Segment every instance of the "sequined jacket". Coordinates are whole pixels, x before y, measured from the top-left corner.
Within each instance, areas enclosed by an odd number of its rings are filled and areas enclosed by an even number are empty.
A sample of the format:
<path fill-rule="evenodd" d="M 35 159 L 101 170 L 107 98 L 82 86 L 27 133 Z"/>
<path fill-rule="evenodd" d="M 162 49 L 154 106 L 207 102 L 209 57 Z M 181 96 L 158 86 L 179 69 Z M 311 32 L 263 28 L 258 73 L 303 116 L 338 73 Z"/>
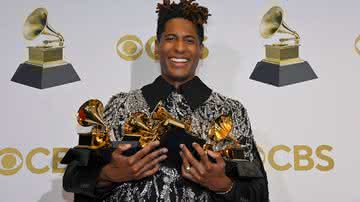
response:
<path fill-rule="evenodd" d="M 106 106 L 104 116 L 106 123 L 114 132 L 117 140 L 121 140 L 123 136 L 123 127 L 124 123 L 132 112 L 145 112 L 149 117 L 158 102 L 162 101 L 168 112 L 177 119 L 191 119 L 192 135 L 202 139 L 209 143 L 208 132 L 211 121 L 224 114 L 231 115 L 233 122 L 232 134 L 239 140 L 244 150 L 244 156 L 248 161 L 232 163 L 227 169 L 232 169 L 236 172 L 234 184 L 230 192 L 222 195 L 190 182 L 181 176 L 181 172 L 177 169 L 163 165 L 157 173 L 141 180 L 115 184 L 111 187 L 106 189 L 97 188 L 95 180 L 103 165 L 93 165 L 81 166 L 75 162 L 68 166 L 64 176 L 64 189 L 75 193 L 75 200 L 114 202 L 127 201 L 230 201 L 268 201 L 268 186 L 266 174 L 255 144 L 248 115 L 244 106 L 238 101 L 224 96 L 211 90 L 197 77 L 187 82 L 176 89 L 159 76 L 154 82 L 139 89 L 133 90 L 127 93 L 120 93 L 112 97 Z M 228 146 L 229 141 L 223 141 L 214 146 L 216 151 Z"/>

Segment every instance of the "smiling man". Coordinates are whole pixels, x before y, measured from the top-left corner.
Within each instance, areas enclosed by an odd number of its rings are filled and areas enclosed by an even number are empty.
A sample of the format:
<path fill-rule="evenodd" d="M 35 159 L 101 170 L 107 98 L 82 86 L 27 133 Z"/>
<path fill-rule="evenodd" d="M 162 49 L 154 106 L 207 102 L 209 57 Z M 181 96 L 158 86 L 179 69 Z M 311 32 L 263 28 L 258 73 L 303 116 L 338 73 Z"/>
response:
<path fill-rule="evenodd" d="M 157 42 L 155 48 L 155 53 L 160 56 L 161 73 L 164 79 L 173 84 L 177 84 L 178 85 L 186 82 L 194 78 L 195 73 L 203 47 L 202 42 L 200 38 L 197 34 L 197 29 L 195 25 L 190 21 L 182 18 L 174 18 L 167 21 L 166 26 L 164 26 L 163 30 L 159 30 Z"/>
<path fill-rule="evenodd" d="M 195 74 L 203 49 L 204 33 L 204 25 L 210 15 L 207 8 L 200 6 L 192 0 L 182 0 L 178 3 L 166 0 L 157 7 L 158 17 L 157 38 L 155 52 L 160 62 L 161 74 L 154 82 L 139 89 L 124 93 L 120 93 L 112 97 L 107 105 L 104 113 L 107 124 L 114 132 L 117 140 L 121 140 L 124 136 L 124 123 L 132 112 L 143 112 L 150 116 L 157 104 L 161 101 L 168 112 L 178 120 L 191 119 L 192 134 L 187 134 L 207 143 L 211 143 L 208 133 L 212 122 L 217 118 L 223 115 L 230 116 L 233 122 L 231 133 L 233 137 L 243 151 L 243 161 L 236 161 L 225 158 L 218 152 L 230 145 L 231 141 L 224 140 L 214 145 L 214 151 L 205 151 L 198 143 L 189 144 L 181 144 L 176 149 L 169 147 L 165 148 L 160 142 L 153 142 L 131 156 L 125 156 L 124 152 L 129 149 L 130 145 L 121 145 L 113 152 L 111 163 L 104 165 L 93 165 L 81 166 L 75 162 L 69 165 L 64 176 L 64 189 L 75 193 L 75 201 L 245 201 L 268 201 L 268 189 L 266 173 L 256 147 L 247 112 L 243 105 L 237 100 L 231 99 L 213 91 L 200 80 Z M 180 136 L 175 133 L 168 135 L 168 141 L 177 142 Z M 178 166 L 177 155 L 181 161 Z"/>

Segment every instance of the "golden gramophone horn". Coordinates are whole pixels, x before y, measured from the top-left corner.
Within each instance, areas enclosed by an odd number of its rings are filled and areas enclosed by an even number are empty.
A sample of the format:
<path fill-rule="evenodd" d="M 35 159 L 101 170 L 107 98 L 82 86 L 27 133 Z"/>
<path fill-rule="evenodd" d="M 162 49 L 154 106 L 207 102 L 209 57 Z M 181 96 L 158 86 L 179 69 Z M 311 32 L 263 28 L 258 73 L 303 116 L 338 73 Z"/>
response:
<path fill-rule="evenodd" d="M 47 40 L 43 41 L 45 45 L 46 44 L 47 44 L 55 42 L 59 42 L 59 46 L 63 46 L 64 39 L 62 35 L 54 30 L 48 23 L 48 13 L 46 9 L 44 8 L 37 8 L 28 16 L 24 24 L 23 30 L 23 34 L 26 40 L 32 40 L 36 38 L 37 36 L 42 35 L 48 35 L 53 36 L 59 38 L 56 40 Z"/>
<path fill-rule="evenodd" d="M 238 141 L 231 133 L 231 131 L 233 126 L 233 122 L 231 116 L 221 115 L 213 121 L 211 126 L 208 132 L 209 138 L 216 142 L 217 143 L 223 140 L 227 139 L 233 141 L 234 143 L 238 143 Z"/>
<path fill-rule="evenodd" d="M 168 112 L 167 111 L 163 105 L 162 102 L 159 102 L 155 108 L 152 114 L 152 119 L 164 121 L 164 124 L 165 126 L 170 124 L 184 129 L 188 131 L 191 131 L 191 120 L 180 121 L 175 118 Z"/>
<path fill-rule="evenodd" d="M 295 40 L 295 43 L 298 44 L 300 39 L 300 37 L 297 32 L 291 29 L 285 22 L 283 18 L 284 18 L 284 13 L 283 9 L 277 6 L 275 6 L 270 9 L 263 17 L 260 26 L 260 32 L 262 37 L 264 38 L 268 38 L 272 37 L 275 33 L 280 33 L 293 35 L 295 37 L 293 38 L 284 38 L 280 39 L 280 42 L 283 42 L 291 40 Z"/>
<path fill-rule="evenodd" d="M 103 117 L 104 107 L 100 100 L 95 99 L 91 99 L 84 103 L 79 109 L 77 115 L 77 120 L 80 125 L 85 127 L 90 126 L 96 125 L 101 126 L 105 126 L 105 124 L 102 117 Z"/>
<path fill-rule="evenodd" d="M 109 128 L 107 128 L 103 119 L 104 106 L 103 106 L 102 102 L 96 99 L 91 99 L 84 103 L 79 109 L 77 115 L 77 120 L 80 125 L 86 127 L 93 126 L 90 134 L 79 134 L 80 136 L 79 145 L 76 147 L 80 148 L 97 149 L 110 146 Z"/>
<path fill-rule="evenodd" d="M 139 134 L 141 130 L 142 131 L 145 131 L 150 133 L 151 131 L 150 127 L 148 126 L 149 124 L 149 119 L 147 115 L 143 112 L 134 112 L 136 113 L 132 113 L 129 118 L 125 121 L 124 126 L 124 133 L 127 134 Z"/>

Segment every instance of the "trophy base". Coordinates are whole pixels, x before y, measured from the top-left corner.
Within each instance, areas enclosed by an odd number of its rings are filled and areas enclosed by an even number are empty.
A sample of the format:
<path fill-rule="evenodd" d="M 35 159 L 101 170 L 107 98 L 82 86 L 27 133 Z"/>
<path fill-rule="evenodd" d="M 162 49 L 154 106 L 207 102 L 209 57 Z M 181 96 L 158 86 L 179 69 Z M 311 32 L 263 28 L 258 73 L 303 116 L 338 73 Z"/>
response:
<path fill-rule="evenodd" d="M 264 61 L 259 61 L 256 66 L 250 77 L 250 79 L 269 84 L 279 87 L 311 80 L 319 78 L 317 76 L 311 67 L 308 62 L 304 61 L 299 63 L 283 65 L 279 64 L 276 64 Z"/>
<path fill-rule="evenodd" d="M 37 65 L 31 64 L 25 62 L 25 63 L 20 64 L 17 70 L 13 76 L 11 81 L 35 88 L 42 89 L 53 87 L 73 82 L 80 81 L 80 79 L 72 65 L 70 63 L 66 63 L 59 65 L 54 66 L 45 68 Z"/>

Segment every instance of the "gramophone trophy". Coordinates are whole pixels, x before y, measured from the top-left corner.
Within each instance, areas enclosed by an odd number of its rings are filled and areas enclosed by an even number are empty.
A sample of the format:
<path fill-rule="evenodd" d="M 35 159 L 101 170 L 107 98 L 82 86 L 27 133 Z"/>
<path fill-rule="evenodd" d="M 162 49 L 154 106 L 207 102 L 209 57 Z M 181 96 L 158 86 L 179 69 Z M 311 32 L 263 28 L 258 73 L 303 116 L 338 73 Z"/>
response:
<path fill-rule="evenodd" d="M 100 100 L 95 99 L 91 99 L 84 103 L 79 109 L 77 115 L 77 121 L 80 126 L 87 127 L 92 127 L 91 132 L 89 133 L 79 134 L 79 144 L 75 147 L 78 148 L 96 149 L 103 148 L 107 148 L 111 146 L 110 139 L 110 130 L 104 122 L 103 117 L 104 107 Z"/>
<path fill-rule="evenodd" d="M 125 121 L 124 126 L 124 135 L 127 140 L 130 137 L 137 137 L 141 147 L 144 147 L 151 142 L 156 141 L 161 141 L 162 136 L 164 136 L 171 128 L 176 127 L 184 130 L 184 132 L 191 132 L 191 120 L 178 120 L 173 117 L 170 113 L 168 113 L 162 103 L 163 102 L 159 102 L 149 117 L 143 112 L 136 112 L 131 114 L 129 118 Z"/>
<path fill-rule="evenodd" d="M 48 23 L 48 11 L 44 8 L 37 8 L 26 19 L 23 30 L 24 39 L 32 40 L 41 35 L 45 35 L 57 38 L 56 39 L 44 40 L 42 45 L 28 47 L 29 51 L 29 59 L 20 65 L 10 81 L 12 81 L 36 88 L 42 89 L 61 85 L 81 80 L 71 64 L 63 60 L 64 39 L 62 35 L 54 30 Z"/>
<path fill-rule="evenodd" d="M 123 124 L 123 133 L 121 141 L 114 141 L 115 137 L 112 137 L 111 129 L 107 127 L 103 117 L 104 111 L 104 106 L 99 100 L 91 99 L 84 103 L 79 109 L 77 115 L 77 120 L 78 124 L 84 127 L 91 127 L 90 132 L 86 132 L 79 134 L 79 143 L 75 148 L 71 148 L 62 159 L 61 164 L 68 164 L 75 161 L 78 166 L 98 165 L 105 165 L 111 161 L 112 153 L 118 144 L 130 144 L 133 146 L 122 154 L 128 156 L 134 154 L 142 148 L 154 141 L 160 141 L 160 147 L 164 147 L 168 148 L 167 159 L 161 162 L 166 166 L 181 169 L 182 160 L 179 154 L 179 144 L 185 144 L 196 159 L 200 160 L 200 156 L 192 146 L 192 142 L 196 142 L 205 149 L 218 152 L 223 156 L 226 163 L 226 172 L 228 176 L 249 176 L 249 169 L 256 170 L 256 167 L 244 157 L 244 151 L 239 142 L 231 133 L 233 127 L 232 116 L 222 115 L 211 122 L 208 134 L 209 139 L 208 144 L 205 144 L 205 140 L 195 137 L 191 127 L 191 120 L 187 118 L 178 120 L 169 113 L 166 110 L 161 101 L 158 104 L 149 116 L 143 112 L 132 112 Z M 217 144 L 222 144 L 225 140 L 228 144 L 225 148 L 219 149 Z M 209 160 L 215 163 L 215 159 L 209 156 Z M 133 137 L 138 138 L 129 141 Z M 240 161 L 243 166 L 239 166 Z"/>
<path fill-rule="evenodd" d="M 210 150 L 220 152 L 222 156 L 232 160 L 244 160 L 244 154 L 239 142 L 231 133 L 233 125 L 231 117 L 223 115 L 219 117 L 211 123 L 210 129 L 208 132 L 208 136 L 211 141 L 210 144 L 205 144 L 206 141 L 196 137 L 193 133 L 191 126 L 191 120 L 187 119 L 178 120 L 168 112 L 160 101 L 149 116 L 143 112 L 135 112 L 131 113 L 124 123 L 123 128 L 123 133 L 121 141 L 115 141 L 110 129 L 106 126 L 103 115 L 104 111 L 104 107 L 100 100 L 92 99 L 81 105 L 77 113 L 77 121 L 80 126 L 85 127 L 91 127 L 90 132 L 83 133 L 79 133 L 79 141 L 75 149 L 84 149 L 89 152 L 93 151 L 98 154 L 99 158 L 107 162 L 111 159 L 111 152 L 120 144 L 132 144 L 131 148 L 122 154 L 128 156 L 132 155 L 150 143 L 156 141 L 160 142 L 160 147 L 165 147 L 169 149 L 168 157 L 169 161 L 165 161 L 170 166 L 180 167 L 182 162 L 179 153 L 179 144 L 185 144 L 196 158 L 200 159 L 197 153 L 192 147 L 192 143 L 196 142 L 202 146 L 205 150 Z M 218 150 L 215 145 L 223 141 L 231 141 L 225 149 Z M 66 157 L 66 159 L 72 159 L 73 149 Z"/>
<path fill-rule="evenodd" d="M 77 113 L 76 118 L 79 125 L 90 130 L 85 130 L 86 132 L 78 133 L 79 137 L 78 145 L 68 151 L 63 158 L 61 162 L 63 164 L 68 164 L 73 161 L 77 161 L 81 166 L 86 166 L 90 164 L 105 164 L 111 161 L 111 154 L 115 148 L 119 143 L 115 141 L 110 140 L 115 138 L 113 138 L 111 129 L 107 127 L 103 117 L 104 109 L 102 102 L 96 99 L 91 99 L 82 104 Z"/>
<path fill-rule="evenodd" d="M 152 113 L 150 118 L 144 112 L 133 112 L 126 120 L 124 124 L 124 129 L 123 142 L 130 140 L 134 140 L 138 141 L 141 148 L 154 141 L 159 140 L 164 133 L 166 133 L 170 126 L 174 126 L 189 130 L 190 126 L 187 123 L 179 121 L 172 117 L 165 109 L 160 102 Z M 82 104 L 77 113 L 77 121 L 80 126 L 85 127 L 92 127 L 91 132 L 89 133 L 83 133 L 79 134 L 79 143 L 76 148 L 96 149 L 116 147 L 111 139 L 116 139 L 111 137 L 111 130 L 106 125 L 103 118 L 104 108 L 102 102 L 96 99 L 91 99 Z"/>
<path fill-rule="evenodd" d="M 208 132 L 208 136 L 212 143 L 208 144 L 204 144 L 202 149 L 216 151 L 220 153 L 222 156 L 232 160 L 245 160 L 244 153 L 244 151 L 239 141 L 232 135 L 231 131 L 233 127 L 233 122 L 231 116 L 223 115 L 221 115 L 213 121 L 212 122 L 210 128 Z M 214 148 L 216 144 L 223 142 L 224 141 L 228 141 L 230 142 L 224 149 L 216 150 Z"/>
<path fill-rule="evenodd" d="M 269 45 L 265 45 L 265 52 L 266 58 L 259 62 L 257 64 L 249 79 L 251 79 L 276 86 L 284 86 L 318 78 L 307 61 L 302 60 L 299 56 L 300 37 L 298 33 L 290 28 L 284 21 L 284 13 L 282 9 L 276 6 L 271 8 L 263 17 L 261 22 L 260 29 L 261 36 L 266 39 L 271 37 L 277 33 L 282 34 L 288 34 L 293 36 L 290 38 L 283 38 L 279 39 L 280 43 Z M 292 41 L 294 43 L 288 43 Z"/>

